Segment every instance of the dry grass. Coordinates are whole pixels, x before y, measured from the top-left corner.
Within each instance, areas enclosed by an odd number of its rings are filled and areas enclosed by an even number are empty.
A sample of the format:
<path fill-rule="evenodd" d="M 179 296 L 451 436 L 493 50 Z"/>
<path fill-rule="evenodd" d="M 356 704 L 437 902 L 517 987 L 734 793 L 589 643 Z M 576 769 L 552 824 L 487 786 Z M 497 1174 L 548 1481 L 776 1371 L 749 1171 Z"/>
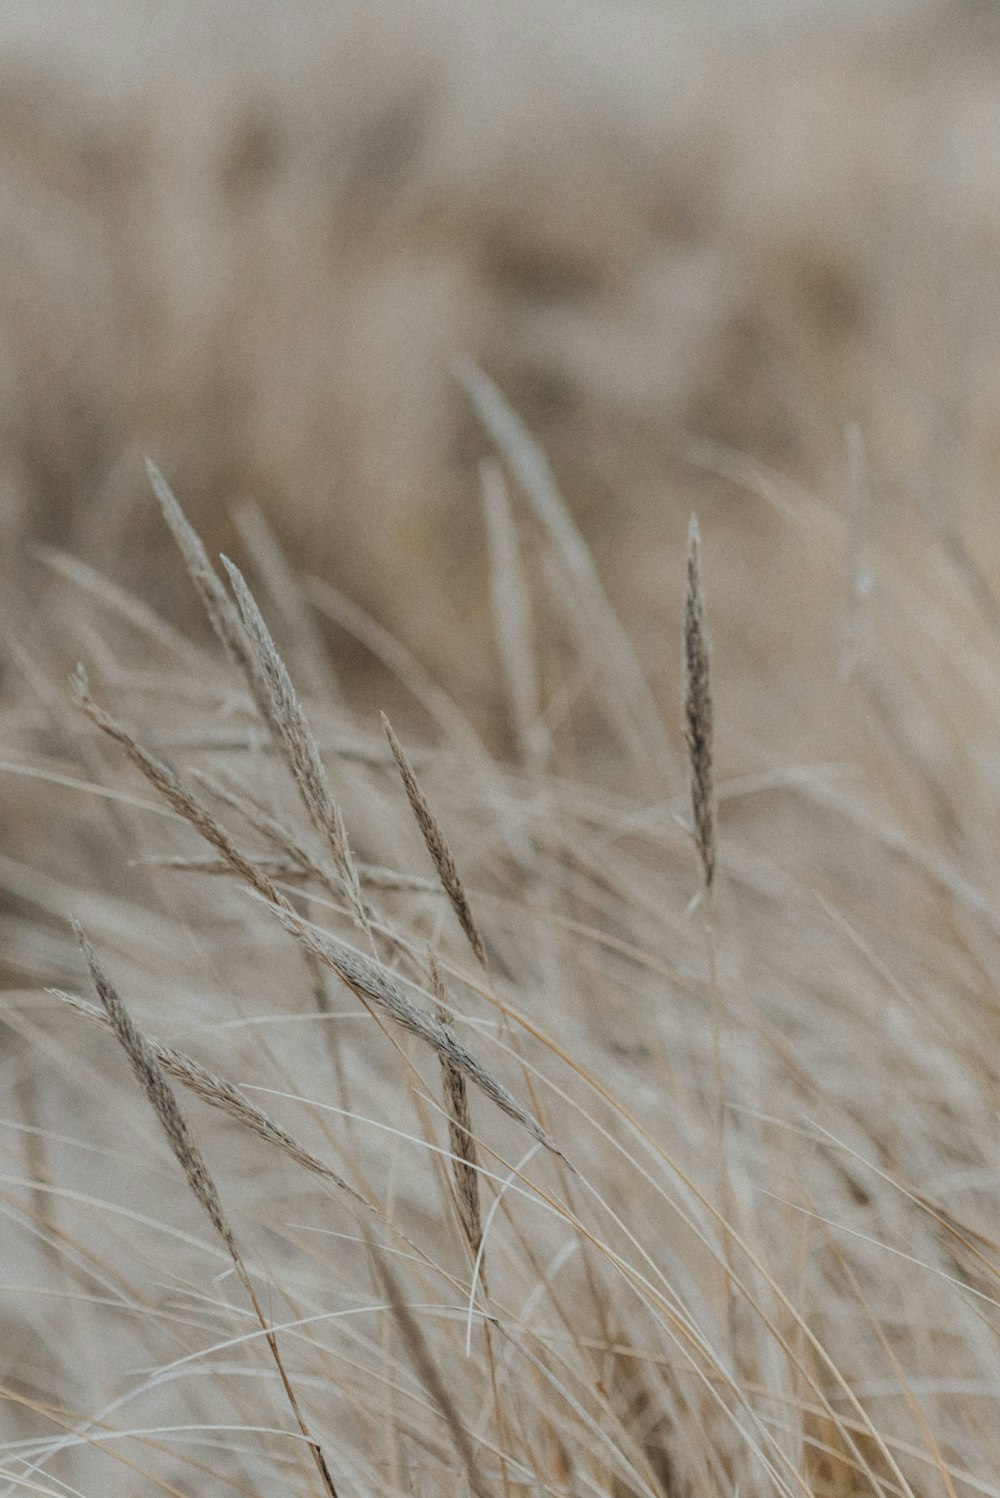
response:
<path fill-rule="evenodd" d="M 275 4 L 143 7 L 82 6 L 74 33 L 51 0 L 12 8 L 0 112 L 4 451 L 0 479 L 9 578 L 2 606 L 0 931 L 5 979 L 0 1037 L 0 1494 L 330 1494 L 343 1498 L 759 1498 L 1000 1498 L 1000 904 L 997 439 L 995 25 L 980 7 L 818 5 L 813 18 L 634 5 Z"/>
<path fill-rule="evenodd" d="M 683 629 L 685 676 L 685 739 L 688 755 L 692 819 L 692 834 L 701 866 L 705 892 L 710 895 L 714 879 L 716 858 L 715 831 L 716 811 L 713 766 L 713 711 L 709 644 L 705 597 L 701 573 L 700 534 L 696 518 L 692 517 L 689 529 L 686 565 L 687 583 Z"/>
<path fill-rule="evenodd" d="M 155 1113 L 173 1153 L 196 1200 L 201 1204 L 229 1255 L 238 1278 L 254 1310 L 281 1381 L 298 1428 L 314 1460 L 323 1490 L 332 1498 L 337 1494 L 322 1449 L 310 1436 L 297 1399 L 282 1362 L 276 1338 L 269 1327 L 223 1207 L 215 1183 L 167 1079 L 155 1047 L 139 1031 L 81 928 L 76 924 L 75 931 L 93 983 L 103 1005 L 108 1021 Z"/>
<path fill-rule="evenodd" d="M 0 366 L 4 421 L 0 519 L 11 561 L 39 536 L 113 575 L 185 625 L 188 599 L 149 525 L 143 453 L 152 454 L 209 544 L 244 565 L 249 552 L 245 502 L 251 498 L 293 555 L 377 616 L 459 695 L 481 733 L 502 704 L 501 682 L 482 666 L 490 649 L 487 612 L 471 606 L 485 575 L 481 538 L 466 506 L 486 444 L 449 369 L 470 353 L 528 418 L 596 554 L 607 590 L 637 622 L 635 646 L 662 702 L 675 683 L 659 641 L 663 578 L 675 555 L 668 517 L 717 514 L 713 628 L 733 635 L 750 674 L 781 653 L 785 678 L 809 690 L 821 637 L 814 627 L 789 640 L 771 611 L 755 611 L 737 560 L 752 552 L 756 582 L 768 590 L 794 573 L 792 539 L 742 484 L 720 485 L 689 464 L 693 439 L 712 439 L 715 469 L 743 452 L 828 495 L 842 482 L 844 426 L 862 425 L 879 493 L 931 506 L 989 571 L 999 553 L 993 514 L 998 379 L 995 273 L 999 152 L 991 116 L 998 83 L 995 19 L 988 7 L 936 0 L 777 0 L 748 12 L 723 3 L 665 8 L 651 0 L 509 0 L 298 0 L 252 0 L 253 26 L 236 0 L 170 0 L 156 8 L 80 0 L 70 27 L 58 0 L 11 0 L 3 62 L 0 313 L 11 333 Z M 338 663 L 356 677 L 360 652 L 338 633 Z M 806 614 L 818 582 L 807 570 L 792 601 Z M 444 593 L 464 613 L 462 631 L 435 601 Z M 417 554 L 425 586 L 414 591 L 409 560 Z M 268 619 L 286 656 L 282 613 Z M 311 676 L 290 656 L 300 690 Z M 366 706 L 389 691 L 380 677 Z"/>
<path fill-rule="evenodd" d="M 376 724 L 319 695 L 301 702 L 248 586 L 233 569 L 240 643 L 179 668 L 177 640 L 149 614 L 119 609 L 101 644 L 100 689 L 77 673 L 75 725 L 52 698 L 52 747 L 21 761 L 59 797 L 73 839 L 94 849 L 109 883 L 23 874 L 5 927 L 11 959 L 46 975 L 49 988 L 10 993 L 7 1014 L 17 1080 L 3 1189 L 10 1257 L 4 1472 L 9 1491 L 230 1492 L 656 1494 L 989 1494 L 1000 1491 L 995 1423 L 1000 1252 L 996 1240 L 996 964 L 1000 919 L 991 900 L 988 771 L 969 778 L 1000 678 L 998 639 L 957 576 L 909 572 L 870 542 L 866 562 L 878 584 L 855 600 L 851 679 L 829 678 L 828 691 L 868 715 L 875 774 L 791 764 L 712 776 L 712 734 L 730 762 L 741 756 L 715 659 L 709 686 L 701 553 L 693 532 L 675 650 L 687 659 L 685 719 L 656 726 L 677 762 L 676 739 L 688 739 L 696 844 L 713 901 L 709 947 L 691 910 L 682 768 L 668 798 L 603 789 L 572 774 L 572 721 L 553 717 L 544 639 L 531 668 L 545 735 L 523 717 L 530 692 L 511 692 L 519 744 L 550 744 L 512 768 L 443 737 L 419 747 L 420 780 L 390 729 L 391 757 L 378 753 Z M 578 668 L 606 715 L 632 702 L 635 758 L 614 779 L 647 783 L 649 750 L 633 674 L 609 675 L 606 651 L 625 648 L 620 630 Z M 551 532 L 517 586 L 514 661 L 525 651 L 529 577 L 585 577 L 575 541 Z M 80 962 L 61 915 L 88 924 L 87 964 L 143 1088 L 116 1071 L 99 1009 L 74 994 Z M 921 706 L 949 749 L 931 766 L 886 707 L 889 696 Z M 251 1297 L 252 1325 L 184 1201 L 185 1174 Z M 926 842 L 921 823 L 948 808 L 968 831 L 952 853 Z M 176 1179 L 144 1122 L 145 1087 L 183 1170 Z M 814 501 L 800 520 L 827 535 L 846 523 Z M 96 643 L 97 602 L 81 599 L 74 624 Z M 963 702 L 963 739 L 941 695 L 948 680 Z M 196 1099 L 190 1122 L 181 1116 L 167 1074 Z M 141 624 L 140 667 L 116 663 Z M 135 729 L 98 704 L 97 691 L 126 705 Z M 897 795 L 879 794 L 887 755 L 896 763 Z M 608 609 L 592 573 L 580 607 Z M 416 875 L 426 844 L 442 886 Z M 115 860 L 132 864 L 132 887 L 115 890 Z M 291 1401 L 290 1424 L 275 1401 L 275 1377 Z M 782 847 L 813 858 L 805 877 Z"/>

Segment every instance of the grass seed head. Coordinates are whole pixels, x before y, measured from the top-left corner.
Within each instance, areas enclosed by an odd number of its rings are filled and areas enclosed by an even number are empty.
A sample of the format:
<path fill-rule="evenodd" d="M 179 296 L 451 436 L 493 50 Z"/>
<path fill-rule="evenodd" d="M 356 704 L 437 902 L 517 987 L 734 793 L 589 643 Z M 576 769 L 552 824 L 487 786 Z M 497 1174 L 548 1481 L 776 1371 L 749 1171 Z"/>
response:
<path fill-rule="evenodd" d="M 684 714 L 692 816 L 692 829 L 706 893 L 712 890 L 716 867 L 715 795 L 713 771 L 713 710 L 710 647 L 706 618 L 706 603 L 701 571 L 700 533 L 696 517 L 692 516 L 689 527 L 686 563 L 686 589 L 683 630 L 685 674 Z"/>

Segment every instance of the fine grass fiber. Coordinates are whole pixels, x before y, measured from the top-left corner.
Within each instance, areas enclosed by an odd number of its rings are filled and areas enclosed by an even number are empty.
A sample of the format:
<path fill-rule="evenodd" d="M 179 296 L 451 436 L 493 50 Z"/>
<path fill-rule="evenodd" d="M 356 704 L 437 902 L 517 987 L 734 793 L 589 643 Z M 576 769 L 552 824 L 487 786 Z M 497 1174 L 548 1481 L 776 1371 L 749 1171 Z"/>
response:
<path fill-rule="evenodd" d="M 360 703 L 319 621 L 332 593 L 283 557 L 261 514 L 247 522 L 251 566 L 214 562 L 156 467 L 147 520 L 171 532 L 216 637 L 183 631 L 79 563 L 58 561 L 62 606 L 40 629 L 10 630 L 4 773 L 36 831 L 30 860 L 17 814 L 0 868 L 6 890 L 2 1214 L 0 1494 L 204 1494 L 604 1498 L 1000 1496 L 999 774 L 1000 643 L 989 588 L 940 535 L 902 550 L 873 522 L 861 436 L 847 436 L 856 482 L 846 509 L 767 476 L 805 570 L 840 556 L 844 587 L 817 670 L 839 758 L 803 756 L 782 711 L 767 741 L 744 730 L 726 640 L 713 630 L 715 520 L 679 526 L 661 631 L 673 692 L 652 691 L 539 446 L 482 371 L 466 362 L 455 373 L 497 447 L 481 473 L 495 667 L 509 722 L 492 740 L 375 619 L 363 625 L 364 644 L 396 675 L 387 719 Z"/>

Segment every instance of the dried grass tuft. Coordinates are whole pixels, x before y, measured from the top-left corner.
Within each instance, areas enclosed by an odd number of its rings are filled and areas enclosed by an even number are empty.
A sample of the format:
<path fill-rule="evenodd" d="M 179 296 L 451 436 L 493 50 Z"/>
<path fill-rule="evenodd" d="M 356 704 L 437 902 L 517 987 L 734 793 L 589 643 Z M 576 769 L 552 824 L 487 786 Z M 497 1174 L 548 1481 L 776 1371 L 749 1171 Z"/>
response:
<path fill-rule="evenodd" d="M 498 632 L 506 628 L 517 764 L 496 765 L 445 695 L 365 622 L 361 632 L 412 686 L 441 734 L 409 753 L 337 702 L 338 736 L 315 737 L 250 595 L 202 575 L 203 590 L 258 670 L 260 726 L 210 650 L 185 648 L 144 609 L 100 598 L 98 578 L 64 565 L 55 574 L 102 676 L 99 698 L 77 672 L 78 721 L 45 683 L 38 643 L 12 654 L 25 686 L 3 721 L 18 753 L 4 764 L 32 816 L 37 788 L 55 807 L 31 824 L 61 841 L 0 859 L 0 940 L 16 977 L 3 996 L 4 1114 L 3 1460 L 5 1492 L 296 1493 L 332 1489 L 317 1447 L 332 1451 L 343 1498 L 520 1494 L 774 1498 L 1000 1498 L 997 1433 L 986 1412 L 997 1385 L 996 1107 L 997 823 L 992 754 L 999 656 L 989 613 L 942 550 L 929 566 L 865 532 L 866 611 L 892 693 L 830 678 L 821 711 L 862 727 L 847 775 L 821 732 L 822 764 L 779 724 L 769 751 L 735 690 L 730 752 L 747 763 L 722 784 L 713 765 L 713 696 L 738 655 L 724 616 L 712 619 L 727 648 L 711 655 L 697 525 L 689 538 L 683 637 L 690 813 L 705 926 L 685 918 L 691 871 L 645 761 L 615 751 L 644 732 L 637 681 L 615 671 L 618 652 L 555 514 L 519 532 L 493 468 L 491 549 Z M 151 1101 L 189 1185 L 250 1299 L 217 1290 L 201 1239 L 180 1231 L 131 1137 Z M 392 777 L 398 768 L 438 877 L 350 861 L 368 921 L 363 941 L 342 873 L 350 852 L 325 775 L 347 751 L 366 854 L 396 866 L 407 815 Z M 157 1040 L 135 1024 L 85 937 L 83 948 L 101 1003 L 69 995 L 81 963 L 60 918 L 79 910 L 155 1002 Z M 297 589 L 264 539 L 256 546 L 288 667 L 306 665 L 295 640 Z M 786 489 L 797 547 L 815 526 L 824 558 L 853 555 L 844 516 Z M 91 1024 L 115 1031 L 143 1087 L 110 1087 L 107 1047 L 43 999 L 42 983 Z M 713 920 L 720 878 L 716 799 L 727 802 L 726 920 Z M 443 827 L 477 859 L 474 898 L 458 873 Z M 292 1131 L 248 1099 L 264 1093 L 310 1120 Z M 494 981 L 441 940 L 454 918 Z M 249 1229 L 267 1255 L 267 1280 L 240 1257 Z M 269 1407 L 280 1376 L 303 1438 Z M 576 632 L 530 628 L 529 585 L 537 619 L 576 618 Z M 219 1071 L 187 1054 L 209 1032 Z M 188 1120 L 177 1105 L 181 1090 L 207 1104 Z M 319 641 L 306 680 L 321 694 Z M 196 570 L 209 566 L 180 525 Z M 135 794 L 133 765 L 157 794 Z"/>

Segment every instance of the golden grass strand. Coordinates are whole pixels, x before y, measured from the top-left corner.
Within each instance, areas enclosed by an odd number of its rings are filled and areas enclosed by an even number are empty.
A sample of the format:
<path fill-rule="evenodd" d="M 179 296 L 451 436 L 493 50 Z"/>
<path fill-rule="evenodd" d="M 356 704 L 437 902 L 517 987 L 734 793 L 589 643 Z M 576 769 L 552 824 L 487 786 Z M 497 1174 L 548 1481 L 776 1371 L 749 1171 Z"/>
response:
<path fill-rule="evenodd" d="M 517 535 L 503 471 L 497 462 L 484 462 L 480 469 L 480 485 L 490 553 L 490 591 L 495 641 L 502 662 L 519 758 L 526 767 L 540 768 L 550 756 L 552 744 L 540 714 L 538 678 L 533 641 L 531 602 L 521 562 Z"/>
<path fill-rule="evenodd" d="M 456 1451 L 462 1463 L 469 1487 L 476 1498 L 490 1498 L 469 1435 L 419 1326 L 404 1298 L 396 1278 L 381 1255 L 372 1247 L 372 1258 L 400 1333 L 409 1351 L 420 1378 L 444 1419 Z"/>

